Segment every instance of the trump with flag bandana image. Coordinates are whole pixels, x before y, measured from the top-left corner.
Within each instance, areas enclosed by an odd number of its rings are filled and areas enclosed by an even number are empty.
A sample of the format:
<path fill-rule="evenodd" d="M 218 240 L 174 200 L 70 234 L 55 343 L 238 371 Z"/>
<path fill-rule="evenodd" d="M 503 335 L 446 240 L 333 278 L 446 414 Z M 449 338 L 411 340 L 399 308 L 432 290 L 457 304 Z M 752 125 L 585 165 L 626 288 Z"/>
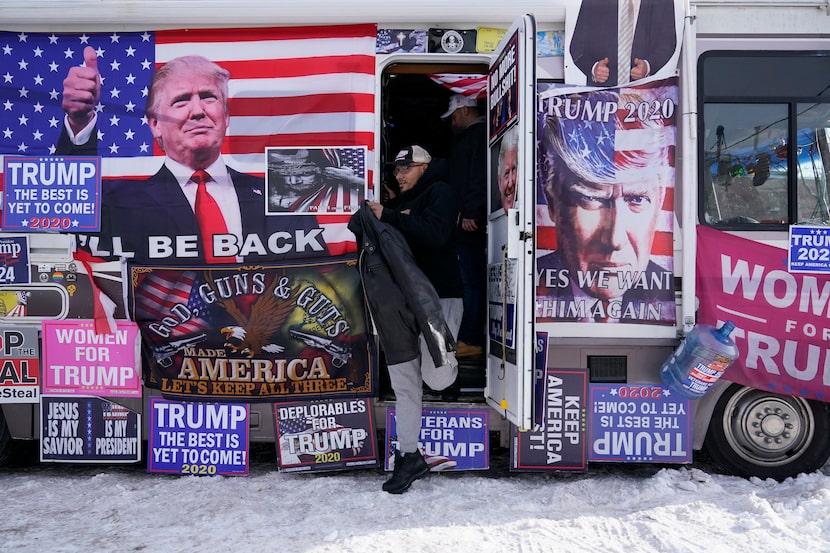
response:
<path fill-rule="evenodd" d="M 544 139 L 545 155 L 543 185 L 547 210 L 555 228 L 556 241 L 551 252 L 542 251 L 537 261 L 536 313 L 540 320 L 619 323 L 674 324 L 676 319 L 671 244 L 675 133 L 674 118 L 678 87 L 672 78 L 640 87 L 549 96 L 543 102 Z"/>

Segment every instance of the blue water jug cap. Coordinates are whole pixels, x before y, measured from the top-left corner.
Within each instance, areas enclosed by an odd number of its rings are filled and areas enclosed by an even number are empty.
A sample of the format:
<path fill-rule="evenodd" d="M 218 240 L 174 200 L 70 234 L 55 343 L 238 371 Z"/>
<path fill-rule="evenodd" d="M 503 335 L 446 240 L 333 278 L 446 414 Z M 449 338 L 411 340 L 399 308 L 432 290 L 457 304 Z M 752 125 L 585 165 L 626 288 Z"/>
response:
<path fill-rule="evenodd" d="M 718 330 L 719 335 L 724 338 L 728 338 L 735 327 L 735 324 L 731 321 L 726 321 Z"/>

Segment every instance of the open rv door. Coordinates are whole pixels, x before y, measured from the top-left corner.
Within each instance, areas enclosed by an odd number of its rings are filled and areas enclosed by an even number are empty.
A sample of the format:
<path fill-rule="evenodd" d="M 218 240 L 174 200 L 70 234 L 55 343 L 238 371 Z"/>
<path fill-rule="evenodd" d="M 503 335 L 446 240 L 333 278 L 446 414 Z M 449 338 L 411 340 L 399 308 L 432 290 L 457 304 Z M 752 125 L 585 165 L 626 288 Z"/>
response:
<path fill-rule="evenodd" d="M 520 428 L 531 428 L 534 352 L 534 312 L 535 144 L 535 21 L 532 15 L 524 15 L 516 20 L 498 46 L 491 61 L 488 78 L 488 179 L 490 191 L 488 205 L 488 342 L 486 399 L 489 405 Z"/>

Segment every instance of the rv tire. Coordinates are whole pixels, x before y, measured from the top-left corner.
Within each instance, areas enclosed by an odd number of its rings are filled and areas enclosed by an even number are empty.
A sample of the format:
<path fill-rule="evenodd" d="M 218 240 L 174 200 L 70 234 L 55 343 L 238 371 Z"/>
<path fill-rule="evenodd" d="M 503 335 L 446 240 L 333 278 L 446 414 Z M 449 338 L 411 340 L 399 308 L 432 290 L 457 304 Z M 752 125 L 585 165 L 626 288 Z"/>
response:
<path fill-rule="evenodd" d="M 733 383 L 720 397 L 713 412 L 704 444 L 707 453 L 726 472 L 733 475 L 745 477 L 771 478 L 780 481 L 799 474 L 812 472 L 824 466 L 830 456 L 830 404 L 802 398 L 782 395 L 738 385 Z"/>

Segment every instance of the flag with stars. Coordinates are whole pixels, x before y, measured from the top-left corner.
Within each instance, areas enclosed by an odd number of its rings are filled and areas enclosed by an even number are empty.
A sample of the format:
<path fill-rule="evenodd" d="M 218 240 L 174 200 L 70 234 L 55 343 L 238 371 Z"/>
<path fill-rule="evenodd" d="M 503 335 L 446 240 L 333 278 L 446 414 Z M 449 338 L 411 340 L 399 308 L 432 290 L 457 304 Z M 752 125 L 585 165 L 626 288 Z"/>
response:
<path fill-rule="evenodd" d="M 0 32 L 0 155 L 41 156 L 55 154 L 65 115 L 61 109 L 63 82 L 71 67 L 84 64 L 83 51 L 88 45 L 96 50 L 101 78 L 101 96 L 96 106 L 98 155 L 102 156 L 102 179 L 141 179 L 157 173 L 165 154 L 153 138 L 144 113 L 152 75 L 156 69 L 171 59 L 186 55 L 202 55 L 230 71 L 229 94 L 230 125 L 221 150 L 230 166 L 244 173 L 265 177 L 265 147 L 313 146 L 366 148 L 369 167 L 374 155 L 374 89 L 376 25 L 358 25 L 240 29 L 197 29 L 131 32 L 79 33 L 46 33 Z M 352 234 L 346 228 L 347 219 L 341 214 L 317 217 L 332 255 L 355 251 Z"/>
<path fill-rule="evenodd" d="M 54 154 L 64 117 L 61 106 L 63 82 L 70 68 L 83 63 L 83 49 L 91 45 L 99 56 L 102 87 L 100 100 L 97 106 L 100 154 L 105 157 L 125 159 L 153 155 L 153 139 L 143 113 L 150 81 L 155 68 L 155 43 L 153 33 L 82 34 L 78 35 L 0 32 L 0 79 L 0 154 L 38 156 Z"/>

